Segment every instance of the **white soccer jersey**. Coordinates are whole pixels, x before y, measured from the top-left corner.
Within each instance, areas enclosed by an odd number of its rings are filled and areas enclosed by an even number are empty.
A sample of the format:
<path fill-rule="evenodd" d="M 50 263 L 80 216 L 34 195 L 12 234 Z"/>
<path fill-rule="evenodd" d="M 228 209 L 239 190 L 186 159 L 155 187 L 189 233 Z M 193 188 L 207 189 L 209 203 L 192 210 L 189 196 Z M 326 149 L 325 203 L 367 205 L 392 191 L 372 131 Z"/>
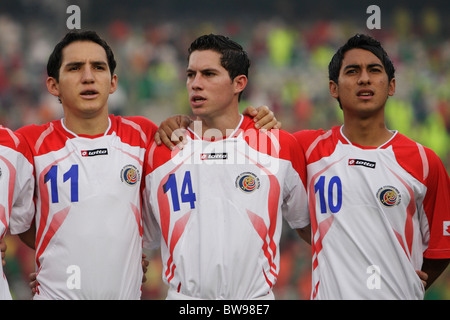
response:
<path fill-rule="evenodd" d="M 313 236 L 312 253 L 312 299 L 423 299 L 425 289 L 415 271 L 422 268 L 423 257 L 450 259 L 450 181 L 442 163 L 435 153 L 397 132 L 388 142 L 378 148 L 368 148 L 352 144 L 342 133 L 341 127 L 335 127 L 331 130 L 303 131 L 294 134 L 304 150 L 307 163 L 307 183 Z"/>
<path fill-rule="evenodd" d="M 187 143 L 182 151 L 171 152 L 165 147 L 151 148 L 144 200 L 150 202 L 152 214 L 143 226 L 148 226 L 154 221 L 161 230 L 161 246 L 163 266 L 163 278 L 169 286 L 168 299 L 188 298 L 211 299 L 244 299 L 273 298 L 271 288 L 275 285 L 279 271 L 279 243 L 282 226 L 282 214 L 292 228 L 303 228 L 309 224 L 305 186 L 301 177 L 305 175 L 305 166 L 301 152 L 294 138 L 286 132 L 276 130 L 267 134 L 254 130 L 254 123 L 249 117 L 243 117 L 240 125 L 227 139 L 212 141 L 203 140 L 190 130 Z M 144 234 L 144 247 L 150 245 Z"/>
<path fill-rule="evenodd" d="M 34 187 L 33 168 L 31 162 L 31 157 L 26 144 L 19 135 L 14 134 L 12 131 L 0 125 L 0 226 L 0 239 L 4 237 L 9 227 L 11 233 L 14 234 L 25 232 L 30 227 L 32 219 L 28 217 L 34 213 L 33 195 Z M 4 274 L 2 265 L 0 262 L 0 300 L 11 299 L 11 296 L 6 278 Z"/>
<path fill-rule="evenodd" d="M 57 121 L 41 126 L 29 126 L 19 130 L 24 135 L 33 153 L 36 179 L 36 259 L 38 287 L 35 299 L 139 299 L 141 294 L 142 272 L 141 260 L 142 250 L 141 178 L 145 151 L 155 132 L 156 126 L 147 119 L 140 117 L 126 118 L 110 115 L 110 125 L 105 134 L 93 137 L 76 135 L 64 127 L 63 120 Z"/>

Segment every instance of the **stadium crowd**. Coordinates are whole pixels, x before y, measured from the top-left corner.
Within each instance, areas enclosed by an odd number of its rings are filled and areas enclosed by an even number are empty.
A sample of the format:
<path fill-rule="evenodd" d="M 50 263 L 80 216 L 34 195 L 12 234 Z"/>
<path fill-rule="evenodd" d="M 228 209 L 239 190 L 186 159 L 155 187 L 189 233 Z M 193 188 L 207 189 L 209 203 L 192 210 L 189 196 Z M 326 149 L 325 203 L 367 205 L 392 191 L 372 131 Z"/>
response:
<path fill-rule="evenodd" d="M 450 33 L 442 28 L 443 22 L 437 12 L 430 9 L 423 12 L 419 22 L 413 24 L 407 10 L 399 10 L 393 15 L 390 28 L 372 31 L 348 22 L 326 21 L 288 23 L 277 18 L 245 23 L 233 21 L 219 24 L 206 21 L 200 24 L 177 21 L 141 25 L 122 20 L 113 20 L 94 28 L 109 42 L 115 53 L 118 64 L 119 89 L 110 97 L 110 108 L 113 113 L 124 115 L 144 115 L 157 124 L 170 115 L 190 112 L 185 86 L 186 48 L 197 35 L 208 33 L 219 33 L 228 35 L 246 48 L 252 61 L 249 86 L 243 96 L 242 107 L 268 105 L 283 124 L 283 129 L 292 132 L 304 129 L 328 128 L 341 123 L 341 110 L 328 92 L 328 63 L 336 48 L 350 36 L 358 32 L 365 32 L 380 40 L 392 59 L 396 68 L 397 88 L 396 94 L 388 100 L 387 119 L 389 126 L 431 148 L 439 155 L 450 173 Z M 61 117 L 62 109 L 56 98 L 48 94 L 45 84 L 47 59 L 55 43 L 61 39 L 63 33 L 52 33 L 51 24 L 19 21 L 0 11 L 0 123 L 14 130 L 30 123 L 41 124 Z M 274 292 L 278 299 L 308 299 L 310 290 L 310 248 L 285 227 L 281 252 L 281 271 Z M 7 241 L 8 246 L 6 271 L 14 299 L 29 299 L 28 275 L 34 268 L 33 252 L 20 243 L 17 237 L 8 236 Z M 165 287 L 161 279 L 161 262 L 158 252 L 151 261 L 143 289 L 143 299 L 160 299 L 165 297 Z M 427 293 L 427 299 L 450 299 L 450 273 L 448 269 Z"/>

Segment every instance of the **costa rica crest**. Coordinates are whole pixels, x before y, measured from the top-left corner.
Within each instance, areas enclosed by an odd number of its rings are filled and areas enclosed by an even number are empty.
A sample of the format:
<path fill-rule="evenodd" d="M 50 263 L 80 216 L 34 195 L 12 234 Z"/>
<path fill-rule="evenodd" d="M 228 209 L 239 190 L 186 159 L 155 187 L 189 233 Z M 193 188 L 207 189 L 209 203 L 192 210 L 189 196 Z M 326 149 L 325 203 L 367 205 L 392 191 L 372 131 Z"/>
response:
<path fill-rule="evenodd" d="M 238 188 L 242 191 L 248 193 L 254 192 L 255 190 L 259 188 L 260 184 L 259 178 L 254 174 L 250 172 L 244 172 L 239 175 L 236 179 L 235 185 Z"/>
<path fill-rule="evenodd" d="M 133 186 L 137 184 L 140 180 L 140 175 L 139 171 L 135 166 L 131 165 L 127 165 L 121 169 L 121 181 L 125 183 L 130 186 Z"/>
<path fill-rule="evenodd" d="M 384 186 L 378 190 L 377 195 L 378 200 L 385 206 L 388 207 L 392 207 L 398 205 L 401 201 L 401 196 L 399 190 L 392 186 Z"/>

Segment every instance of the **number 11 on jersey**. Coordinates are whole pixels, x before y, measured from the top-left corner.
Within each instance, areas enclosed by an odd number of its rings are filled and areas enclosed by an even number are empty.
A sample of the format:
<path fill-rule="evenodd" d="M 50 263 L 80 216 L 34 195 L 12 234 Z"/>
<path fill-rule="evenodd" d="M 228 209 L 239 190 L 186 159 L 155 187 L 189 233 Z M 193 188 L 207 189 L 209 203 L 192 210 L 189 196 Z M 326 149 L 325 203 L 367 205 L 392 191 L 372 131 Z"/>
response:
<path fill-rule="evenodd" d="M 78 176 L 79 178 L 78 169 L 78 165 L 72 165 L 68 171 L 63 174 L 63 182 L 70 180 L 71 198 L 71 202 L 78 202 L 78 194 L 79 196 L 78 187 Z M 58 165 L 53 165 L 44 177 L 44 183 L 50 182 L 51 193 L 52 199 L 52 203 L 59 203 L 58 184 Z"/>

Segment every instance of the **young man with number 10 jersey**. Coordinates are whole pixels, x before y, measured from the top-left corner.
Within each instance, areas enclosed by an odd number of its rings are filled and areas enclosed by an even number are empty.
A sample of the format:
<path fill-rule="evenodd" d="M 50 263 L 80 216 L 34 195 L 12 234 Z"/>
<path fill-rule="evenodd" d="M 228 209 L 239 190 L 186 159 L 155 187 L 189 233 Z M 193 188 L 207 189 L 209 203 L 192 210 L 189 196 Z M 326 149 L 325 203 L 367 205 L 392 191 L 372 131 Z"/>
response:
<path fill-rule="evenodd" d="M 329 66 L 331 95 L 338 100 L 344 115 L 344 125 L 327 130 L 304 130 L 294 134 L 305 153 L 307 165 L 307 186 L 311 216 L 312 238 L 312 299 L 423 299 L 425 288 L 417 273 L 424 272 L 428 275 L 427 288 L 440 275 L 447 265 L 450 257 L 450 181 L 442 162 L 433 151 L 397 132 L 386 128 L 384 114 L 386 100 L 395 93 L 394 67 L 378 41 L 365 35 L 356 35 L 337 51 Z"/>

